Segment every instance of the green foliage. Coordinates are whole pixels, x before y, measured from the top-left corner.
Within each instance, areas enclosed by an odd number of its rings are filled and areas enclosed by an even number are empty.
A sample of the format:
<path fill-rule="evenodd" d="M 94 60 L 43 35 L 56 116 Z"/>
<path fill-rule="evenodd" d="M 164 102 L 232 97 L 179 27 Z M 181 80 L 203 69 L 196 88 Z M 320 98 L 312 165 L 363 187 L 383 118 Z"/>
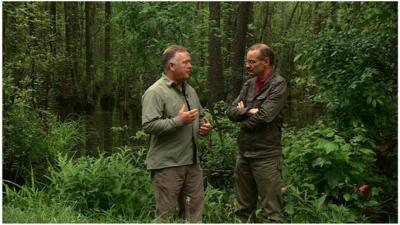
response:
<path fill-rule="evenodd" d="M 115 11 L 113 18 L 113 26 L 116 31 L 114 37 L 116 43 L 113 48 L 116 56 L 114 59 L 115 63 L 116 87 L 118 97 L 121 101 L 123 98 L 136 108 L 141 104 L 141 97 L 143 93 L 155 80 L 159 79 L 162 71 L 161 58 L 162 52 L 168 45 L 175 44 L 179 44 L 188 47 L 192 55 L 193 72 L 190 81 L 197 88 L 202 87 L 204 90 L 206 79 L 206 67 L 201 63 L 204 63 L 207 50 L 208 12 L 205 8 L 206 4 L 201 7 L 197 7 L 198 4 L 189 2 L 184 3 L 168 2 L 135 2 L 125 3 L 121 3 L 113 4 Z M 198 95 L 203 96 L 202 91 Z M 127 94 L 130 98 L 126 100 Z"/>
<path fill-rule="evenodd" d="M 297 187 L 302 187 L 301 183 L 305 183 L 314 189 L 318 195 L 327 194 L 327 199 L 357 211 L 358 221 L 365 215 L 369 221 L 382 221 L 382 214 L 386 214 L 385 218 L 390 220 L 392 213 L 396 217 L 397 204 L 394 198 L 397 188 L 392 185 L 397 182 L 397 160 L 391 160 L 397 158 L 397 50 L 392 45 L 397 42 L 397 11 L 394 3 L 340 4 L 335 5 L 333 13 L 323 20 L 323 27 L 319 33 L 310 34 L 297 44 L 298 53 L 294 59 L 297 71 L 292 83 L 301 93 L 304 99 L 326 107 L 326 118 L 335 123 L 329 126 L 313 126 L 295 133 L 287 132 L 285 152 L 289 158 L 287 162 L 289 178 L 291 173 L 301 174 L 300 178 L 294 178 Z M 358 187 L 363 184 L 368 184 L 370 194 L 361 193 Z M 330 3 L 326 3 L 321 11 L 333 9 L 328 7 Z"/>
<path fill-rule="evenodd" d="M 48 164 L 54 162 L 57 152 L 72 153 L 71 150 L 77 147 L 84 142 L 84 137 L 80 132 L 80 127 L 79 122 L 69 122 L 63 123 L 59 122 L 55 116 L 46 111 L 35 108 L 32 103 L 32 89 L 27 88 L 25 89 L 19 88 L 13 85 L 13 79 L 9 76 L 5 76 L 3 82 L 4 103 L 3 126 L 4 131 L 3 136 L 4 143 L 3 146 L 4 161 L 3 168 L 7 175 L 4 178 L 21 183 L 29 179 L 32 174 L 31 169 L 39 182 L 43 182 L 45 174 L 46 176 Z"/>
<path fill-rule="evenodd" d="M 5 26 L 4 38 L 5 42 L 4 49 L 4 64 L 3 66 L 7 68 L 6 72 L 14 78 L 17 82 L 22 80 L 26 77 L 30 78 L 30 85 L 35 88 L 31 89 L 32 95 L 32 101 L 38 104 L 42 104 L 46 100 L 47 96 L 45 90 L 45 75 L 48 70 L 50 61 L 49 52 L 49 18 L 43 4 L 31 3 L 26 2 L 22 4 L 14 3 L 4 3 L 4 12 L 9 22 Z"/>
<path fill-rule="evenodd" d="M 151 191 L 151 184 L 148 173 L 139 167 L 144 163 L 140 160 L 143 154 L 140 149 L 135 155 L 130 148 L 123 148 L 120 152 L 107 156 L 100 154 L 98 158 L 94 158 L 86 156 L 74 160 L 60 154 L 58 157 L 58 167 L 51 170 L 51 184 L 50 189 L 60 196 L 65 196 L 68 200 L 76 202 L 76 207 L 84 212 L 93 211 L 103 211 L 110 210 L 127 215 L 132 215 L 137 216 L 144 212 L 151 212 L 151 206 L 155 203 Z"/>
<path fill-rule="evenodd" d="M 3 182 L 4 194 L 3 222 L 6 223 L 70 223 L 87 222 L 83 215 L 75 211 L 74 210 L 73 203 L 61 199 L 56 196 L 51 196 L 44 188 L 40 188 L 36 186 L 34 178 L 32 177 L 31 182 L 21 186 L 12 182 Z"/>
<path fill-rule="evenodd" d="M 356 215 L 343 205 L 338 205 L 330 203 L 326 200 L 327 195 L 323 195 L 319 197 L 316 193 L 310 193 L 307 189 L 301 190 L 296 187 L 291 187 L 287 190 L 287 194 L 283 196 L 286 204 L 284 209 L 286 216 L 286 221 L 290 221 L 292 223 L 303 223 L 306 221 L 309 223 L 346 223 L 361 222 L 356 220 Z"/>
<path fill-rule="evenodd" d="M 384 193 L 393 193 L 396 189 L 391 185 L 395 182 L 380 174 L 375 165 L 376 155 L 373 141 L 366 137 L 368 131 L 362 127 L 354 127 L 350 137 L 347 133 L 341 134 L 334 128 L 320 121 L 313 125 L 302 129 L 291 129 L 285 131 L 283 140 L 284 152 L 284 175 L 285 183 L 288 187 L 287 205 L 286 213 L 300 221 L 310 216 L 315 209 L 311 208 L 312 202 L 324 196 L 325 205 L 331 208 L 330 203 L 338 206 L 337 210 L 341 211 L 342 206 L 348 209 L 355 215 L 357 221 L 370 219 L 374 219 L 394 202 Z M 316 221 L 319 217 L 323 223 L 325 216 L 317 216 L 305 221 Z M 368 185 L 368 190 L 362 191 L 358 188 L 364 185 Z M 299 204 L 303 204 L 305 208 L 301 208 Z M 334 219 L 334 217 L 327 216 L 326 218 Z M 374 207 L 374 211 L 369 210 Z M 349 222 L 353 220 L 346 221 L 341 222 Z"/>
<path fill-rule="evenodd" d="M 148 136 L 140 131 L 130 138 L 130 129 L 140 129 L 140 99 L 143 91 L 159 77 L 161 71 L 160 56 L 168 44 L 183 44 L 192 52 L 193 72 L 189 82 L 196 88 L 202 102 L 206 102 L 207 90 L 208 3 L 196 2 L 189 3 L 157 2 L 114 3 L 111 22 L 113 63 L 112 67 L 116 104 L 115 117 L 122 122 L 112 129 L 115 143 L 132 141 L 135 151 L 125 146 L 120 152 L 101 154 L 96 158 L 85 156 L 81 147 L 86 143 L 81 121 L 60 123 L 57 118 L 41 108 L 54 107 L 59 97 L 67 99 L 85 91 L 75 90 L 66 49 L 66 29 L 64 3 L 57 3 L 56 49 L 50 49 L 52 37 L 47 3 L 9 3 L 3 4 L 4 36 L 3 97 L 3 178 L 22 184 L 36 177 L 36 181 L 11 189 L 6 182 L 4 197 L 4 221 L 15 223 L 33 222 L 46 223 L 120 223 L 157 222 L 154 218 L 154 198 L 150 191 L 150 180 L 145 169 L 145 147 Z M 348 3 L 326 2 L 320 3 L 254 2 L 250 21 L 247 44 L 262 41 L 273 47 L 276 54 L 276 67 L 288 80 L 291 86 L 292 113 L 289 125 L 308 126 L 300 130 L 284 129 L 284 183 L 288 186 L 284 195 L 286 222 L 344 223 L 355 222 L 397 222 L 397 44 L 397 3 L 379 2 Z M 200 139 L 202 161 L 207 183 L 204 222 L 234 222 L 233 170 L 238 150 L 236 142 L 239 127 L 224 116 L 227 105 L 220 101 L 207 116 L 215 127 L 210 135 Z M 237 14 L 237 3 L 223 2 L 221 13 L 221 39 L 225 81 L 230 82 L 231 50 Z M 102 93 L 103 61 L 103 5 L 96 2 L 96 34 L 93 40 L 96 93 Z M 73 60 L 80 76 L 85 60 L 83 3 L 77 3 L 79 9 L 74 16 L 79 22 L 76 38 L 72 43 L 79 51 Z M 317 123 L 310 126 L 325 111 L 327 120 L 336 122 L 332 124 Z M 37 184 L 45 183 L 49 165 L 52 165 L 49 187 Z M 85 86 L 85 78 L 77 76 L 78 90 Z M 359 191 L 362 185 L 368 185 L 370 193 Z M 172 222 L 186 222 L 174 218 Z M 297 103 L 304 100 L 304 107 Z M 76 96 L 82 100 L 87 96 Z"/>
<path fill-rule="evenodd" d="M 296 178 L 291 176 L 291 182 L 298 184 L 305 182 L 313 184 L 319 193 L 327 193 L 331 196 L 338 198 L 355 185 L 363 183 L 369 183 L 374 179 L 373 172 L 375 158 L 375 154 L 371 145 L 365 137 L 365 132 L 360 131 L 359 135 L 352 137 L 349 142 L 334 129 L 327 126 L 320 122 L 312 126 L 292 133 L 289 131 L 284 139 L 284 145 L 285 165 L 289 174 L 297 174 Z"/>
<path fill-rule="evenodd" d="M 3 210 L 3 222 L 6 223 L 70 223 L 87 222 L 82 214 L 75 212 L 70 202 L 63 201 L 57 198 L 53 198 L 44 190 L 39 190 L 37 187 L 27 184 L 17 191 L 16 189 L 5 185 L 4 203 L 5 203 Z"/>
<path fill-rule="evenodd" d="M 55 195 L 47 190 L 45 189 L 39 189 L 33 184 L 27 184 L 23 186 L 19 186 L 13 183 L 13 186 L 17 186 L 19 190 L 12 186 L 8 183 L 5 183 L 3 215 L 3 222 L 8 223 L 142 223 L 146 222 L 150 223 L 154 222 L 153 217 L 148 215 L 146 211 L 143 211 L 140 217 L 129 215 L 125 216 L 121 215 L 116 215 L 114 211 L 111 210 L 99 212 L 93 212 L 89 214 L 83 214 L 76 209 L 76 203 L 67 200 L 62 196 Z"/>
<path fill-rule="evenodd" d="M 205 196 L 205 202 L 203 218 L 203 222 L 208 223 L 235 223 L 234 206 L 234 201 L 235 197 L 231 190 L 221 190 L 213 188 L 211 185 L 207 185 Z"/>
<path fill-rule="evenodd" d="M 70 155 L 82 154 L 82 150 L 76 147 L 80 144 L 86 143 L 85 137 L 81 133 L 84 129 L 82 125 L 84 123 L 80 120 L 72 121 L 73 120 L 62 122 L 62 123 L 57 121 L 54 117 L 52 123 L 49 123 L 49 127 L 48 134 L 45 141 L 49 150 L 52 154 L 54 156 L 60 153 L 64 153 Z"/>
<path fill-rule="evenodd" d="M 215 104 L 213 114 L 206 113 L 206 116 L 214 127 L 211 132 L 207 136 L 200 138 L 199 142 L 202 150 L 202 163 L 207 172 L 207 177 L 209 182 L 216 187 L 226 186 L 233 187 L 233 172 L 235 165 L 238 152 L 238 147 L 236 142 L 236 138 L 239 130 L 238 124 L 230 121 L 225 114 L 228 105 L 222 101 Z"/>
<path fill-rule="evenodd" d="M 358 5 L 358 9 L 343 4 L 338 11 L 337 20 L 327 20 L 325 28 L 316 36 L 301 45 L 302 52 L 295 58 L 300 61 L 298 68 L 308 75 L 306 86 L 313 86 L 318 88 L 318 92 L 312 94 L 314 101 L 322 103 L 326 106 L 330 115 L 338 124 L 342 130 L 352 126 L 352 123 L 360 121 L 368 128 L 368 136 L 373 138 L 380 143 L 392 142 L 396 139 L 397 109 L 397 48 L 392 47 L 397 39 L 397 12 L 393 3 L 370 3 Z"/>

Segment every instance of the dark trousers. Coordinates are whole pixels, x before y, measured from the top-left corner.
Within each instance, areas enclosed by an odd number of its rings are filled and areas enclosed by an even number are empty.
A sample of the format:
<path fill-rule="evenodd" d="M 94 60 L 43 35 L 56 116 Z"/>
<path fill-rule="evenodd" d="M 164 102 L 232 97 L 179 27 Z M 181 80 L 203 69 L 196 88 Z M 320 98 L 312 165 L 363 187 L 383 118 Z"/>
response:
<path fill-rule="evenodd" d="M 262 213 L 264 220 L 263 222 L 282 222 L 283 218 L 282 213 L 281 180 L 282 157 L 253 159 L 255 158 L 244 158 L 239 156 L 237 160 L 235 171 L 235 185 L 237 205 L 236 213 L 240 222 L 254 222 L 258 195 L 259 195 L 261 199 Z"/>
<path fill-rule="evenodd" d="M 192 165 L 173 167 L 155 170 L 152 171 L 152 184 L 156 201 L 156 216 L 162 219 L 170 219 L 174 213 L 177 201 L 179 203 L 180 213 L 184 219 L 188 220 L 191 223 L 200 223 L 204 206 L 204 194 L 203 175 L 200 166 L 196 164 L 192 164 Z"/>

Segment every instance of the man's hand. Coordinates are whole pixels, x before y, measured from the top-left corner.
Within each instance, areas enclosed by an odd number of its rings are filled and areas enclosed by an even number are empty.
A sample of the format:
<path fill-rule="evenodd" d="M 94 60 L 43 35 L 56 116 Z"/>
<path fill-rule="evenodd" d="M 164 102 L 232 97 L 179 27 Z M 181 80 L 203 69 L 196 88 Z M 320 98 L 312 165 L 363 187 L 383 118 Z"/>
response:
<path fill-rule="evenodd" d="M 183 104 L 183 105 L 179 112 L 178 111 L 178 115 L 185 126 L 186 125 L 191 123 L 197 118 L 198 114 L 198 110 L 196 109 L 190 110 L 192 111 L 187 111 L 185 104 Z"/>
<path fill-rule="evenodd" d="M 238 110 L 239 109 L 243 109 L 244 108 L 244 104 L 243 101 L 240 101 L 237 105 Z"/>
<path fill-rule="evenodd" d="M 199 134 L 202 135 L 207 135 L 212 128 L 212 126 L 206 117 L 204 117 L 202 126 L 199 129 Z"/>
<path fill-rule="evenodd" d="M 258 112 L 258 108 L 250 108 L 252 109 L 248 110 L 247 115 L 251 116 L 252 115 L 256 114 Z"/>
<path fill-rule="evenodd" d="M 251 108 L 251 109 L 247 111 L 247 115 L 250 116 L 251 116 L 257 113 L 258 112 L 258 108 Z M 236 108 L 237 106 L 237 109 L 243 109 L 245 107 L 243 101 L 241 101 L 237 104 Z"/>

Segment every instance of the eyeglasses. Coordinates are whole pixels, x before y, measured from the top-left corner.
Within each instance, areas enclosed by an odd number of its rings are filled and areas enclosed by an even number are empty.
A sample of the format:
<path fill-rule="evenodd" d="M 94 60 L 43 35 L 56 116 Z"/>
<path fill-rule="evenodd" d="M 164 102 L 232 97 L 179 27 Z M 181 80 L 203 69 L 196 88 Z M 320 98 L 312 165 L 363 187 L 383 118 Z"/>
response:
<path fill-rule="evenodd" d="M 247 64 L 251 65 L 254 65 L 259 61 L 251 60 L 246 60 L 244 61 L 247 66 Z"/>

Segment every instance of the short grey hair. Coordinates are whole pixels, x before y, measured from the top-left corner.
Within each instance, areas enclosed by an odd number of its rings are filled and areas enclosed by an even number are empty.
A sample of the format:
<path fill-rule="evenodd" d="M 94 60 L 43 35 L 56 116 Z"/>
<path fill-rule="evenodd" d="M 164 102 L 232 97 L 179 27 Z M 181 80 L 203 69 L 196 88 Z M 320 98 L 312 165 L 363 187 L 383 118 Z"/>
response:
<path fill-rule="evenodd" d="M 166 68 L 167 70 L 168 65 L 170 62 L 175 56 L 177 52 L 188 52 L 187 48 L 183 46 L 179 45 L 171 45 L 165 49 L 162 56 L 162 64 L 165 72 Z"/>

